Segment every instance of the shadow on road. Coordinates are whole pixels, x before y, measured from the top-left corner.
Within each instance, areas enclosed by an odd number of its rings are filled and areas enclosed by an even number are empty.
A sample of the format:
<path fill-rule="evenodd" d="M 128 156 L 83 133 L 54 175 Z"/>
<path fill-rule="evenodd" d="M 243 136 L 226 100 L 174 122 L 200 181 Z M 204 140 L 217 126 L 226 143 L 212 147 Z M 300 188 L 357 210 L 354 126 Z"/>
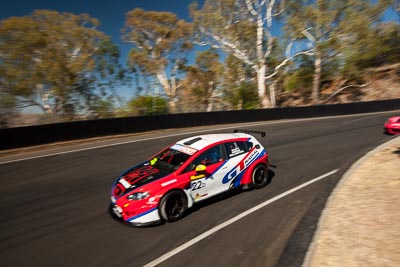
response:
<path fill-rule="evenodd" d="M 210 205 L 214 204 L 220 201 L 224 201 L 239 194 L 244 191 L 251 191 L 255 189 L 251 187 L 246 189 L 240 188 L 235 188 L 223 193 L 218 195 L 194 204 L 190 209 L 188 209 L 182 219 L 190 214 Z M 112 219 L 119 222 L 124 225 L 131 227 L 138 227 L 126 222 L 125 222 L 120 218 L 115 215 L 112 211 L 113 206 L 111 203 L 107 209 L 107 212 Z M 275 176 L 275 172 L 268 168 L 268 180 L 265 186 L 259 190 L 267 187 L 272 181 Z M 155 227 L 166 223 L 163 222 L 158 222 L 153 224 L 147 225 L 143 225 L 139 226 L 140 228 Z M 270 165 L 270 167 L 276 168 L 278 167 L 274 165 Z"/>
<path fill-rule="evenodd" d="M 191 215 L 190 214 L 199 210 L 204 207 L 214 204 L 220 201 L 224 201 L 239 194 L 244 191 L 248 191 L 255 190 L 255 189 L 251 187 L 246 189 L 240 188 L 236 188 L 220 194 L 218 195 L 202 201 L 198 203 L 195 203 L 195 205 L 187 211 L 187 212 L 185 216 Z M 272 181 L 275 176 L 275 172 L 269 169 L 268 170 L 268 180 L 266 186 L 260 189 L 261 190 L 269 185 Z M 276 165 L 272 167 L 276 168 Z"/>

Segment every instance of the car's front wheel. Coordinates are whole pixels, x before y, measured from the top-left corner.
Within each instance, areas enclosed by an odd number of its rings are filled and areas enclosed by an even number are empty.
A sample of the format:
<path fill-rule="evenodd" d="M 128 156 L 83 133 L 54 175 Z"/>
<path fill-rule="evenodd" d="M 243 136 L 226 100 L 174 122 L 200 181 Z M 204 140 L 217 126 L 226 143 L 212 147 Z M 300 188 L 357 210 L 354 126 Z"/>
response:
<path fill-rule="evenodd" d="M 258 189 L 264 187 L 268 182 L 268 172 L 267 168 L 263 165 L 259 165 L 255 167 L 252 174 L 252 183 L 254 188 Z"/>
<path fill-rule="evenodd" d="M 183 216 L 187 209 L 187 199 L 184 193 L 181 191 L 175 190 L 177 191 L 172 191 L 167 193 L 161 200 L 159 207 L 159 210 L 161 218 L 165 221 L 169 222 L 173 222 L 178 220 L 183 217 Z"/>

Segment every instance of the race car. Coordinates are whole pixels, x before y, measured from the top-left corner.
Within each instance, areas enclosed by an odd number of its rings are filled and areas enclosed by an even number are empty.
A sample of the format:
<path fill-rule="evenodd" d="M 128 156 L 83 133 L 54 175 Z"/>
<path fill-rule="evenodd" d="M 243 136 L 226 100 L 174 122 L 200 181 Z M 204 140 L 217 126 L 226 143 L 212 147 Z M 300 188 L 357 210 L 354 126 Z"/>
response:
<path fill-rule="evenodd" d="M 399 134 L 400 132 L 400 116 L 394 116 L 396 117 L 392 117 L 387 120 L 384 125 L 385 131 L 388 134 Z"/>
<path fill-rule="evenodd" d="M 234 133 L 215 134 L 201 135 L 181 140 L 167 147 L 149 159 L 123 172 L 116 180 L 111 189 L 111 198 L 110 211 L 113 216 L 135 226 L 141 226 L 167 222 L 173 222 L 182 218 L 187 210 L 196 203 L 236 188 L 263 188 L 268 182 L 268 154 L 261 144 L 252 134 L 256 133 L 264 137 L 265 132 L 235 130 Z"/>

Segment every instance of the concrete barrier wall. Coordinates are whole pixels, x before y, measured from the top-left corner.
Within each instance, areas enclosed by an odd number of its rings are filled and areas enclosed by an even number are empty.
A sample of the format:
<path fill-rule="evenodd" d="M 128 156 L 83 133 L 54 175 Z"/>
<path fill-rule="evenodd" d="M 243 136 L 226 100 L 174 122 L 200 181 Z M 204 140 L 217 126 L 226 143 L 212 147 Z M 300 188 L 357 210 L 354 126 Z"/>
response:
<path fill-rule="evenodd" d="M 349 104 L 327 105 L 303 107 L 264 109 L 241 111 L 209 112 L 207 113 L 189 113 L 136 117 L 94 120 L 21 127 L 0 129 L 0 150 L 37 145 L 55 142 L 119 134 L 135 133 L 152 130 L 174 128 L 191 127 L 195 126 L 258 121 L 264 121 L 284 119 L 305 118 L 363 113 L 395 110 L 400 109 L 400 99 L 394 99 L 394 100 L 363 102 Z"/>

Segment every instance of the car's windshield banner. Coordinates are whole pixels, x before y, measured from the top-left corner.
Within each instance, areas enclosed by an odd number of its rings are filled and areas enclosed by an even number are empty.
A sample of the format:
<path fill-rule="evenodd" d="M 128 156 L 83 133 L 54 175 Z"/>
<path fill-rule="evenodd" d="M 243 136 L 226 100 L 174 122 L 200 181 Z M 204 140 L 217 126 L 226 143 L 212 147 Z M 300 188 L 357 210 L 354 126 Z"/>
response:
<path fill-rule="evenodd" d="M 178 144 L 174 144 L 176 145 L 171 146 L 171 150 L 172 149 L 179 151 L 188 155 L 192 155 L 198 151 L 198 150 L 191 147 Z"/>

